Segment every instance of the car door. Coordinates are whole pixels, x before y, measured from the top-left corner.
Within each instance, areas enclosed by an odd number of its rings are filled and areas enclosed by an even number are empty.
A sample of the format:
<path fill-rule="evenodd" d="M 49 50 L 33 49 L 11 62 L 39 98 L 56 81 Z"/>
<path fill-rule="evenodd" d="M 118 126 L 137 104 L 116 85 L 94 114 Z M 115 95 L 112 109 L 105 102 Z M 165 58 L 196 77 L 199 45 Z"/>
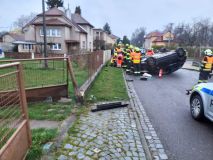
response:
<path fill-rule="evenodd" d="M 213 89 L 209 95 L 208 93 L 208 101 L 206 111 L 207 116 L 212 119 L 213 119 Z"/>

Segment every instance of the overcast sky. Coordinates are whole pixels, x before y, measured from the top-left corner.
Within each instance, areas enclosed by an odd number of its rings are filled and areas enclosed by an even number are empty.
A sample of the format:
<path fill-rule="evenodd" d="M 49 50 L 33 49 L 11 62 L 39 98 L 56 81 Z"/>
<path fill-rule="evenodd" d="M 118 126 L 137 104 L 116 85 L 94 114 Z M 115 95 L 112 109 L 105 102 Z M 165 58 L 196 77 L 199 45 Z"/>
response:
<path fill-rule="evenodd" d="M 195 18 L 209 18 L 213 17 L 213 0 L 64 0 L 64 6 L 66 7 L 69 2 L 72 13 L 77 5 L 80 5 L 82 10 L 82 16 L 88 20 L 92 24 L 97 28 L 102 28 L 107 21 L 110 24 L 112 32 L 116 35 L 121 37 L 126 34 L 130 38 L 135 29 L 139 27 L 146 27 L 147 32 L 158 29 L 158 30 L 162 30 L 165 25 L 171 22 L 176 24 L 180 22 L 191 22 Z M 42 0 L 1 0 L 0 11 L 0 31 L 5 30 L 10 30 L 13 23 L 16 19 L 22 15 L 28 15 L 32 12 L 40 13 L 42 10 L 41 4 Z"/>

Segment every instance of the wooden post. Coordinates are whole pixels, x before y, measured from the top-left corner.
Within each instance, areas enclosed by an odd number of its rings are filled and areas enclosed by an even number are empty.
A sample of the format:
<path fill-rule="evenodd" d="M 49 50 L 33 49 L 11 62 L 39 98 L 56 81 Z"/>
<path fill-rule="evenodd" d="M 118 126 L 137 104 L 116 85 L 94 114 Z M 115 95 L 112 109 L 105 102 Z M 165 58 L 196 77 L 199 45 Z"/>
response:
<path fill-rule="evenodd" d="M 81 95 L 79 90 L 78 87 L 77 81 L 76 81 L 74 73 L 72 66 L 70 57 L 68 57 L 67 60 L 67 67 L 70 75 L 74 90 L 74 92 L 77 102 L 83 103 L 83 95 Z"/>
<path fill-rule="evenodd" d="M 18 73 L 17 74 L 17 81 L 19 89 L 20 99 L 20 103 L 23 115 L 23 117 L 27 122 L 27 127 L 28 133 L 27 131 L 28 136 L 28 140 L 29 148 L 32 143 L 31 132 L 29 122 L 28 111 L 27 106 L 26 95 L 25 90 L 23 76 L 24 78 L 23 73 L 22 65 L 19 63 L 17 66 Z"/>

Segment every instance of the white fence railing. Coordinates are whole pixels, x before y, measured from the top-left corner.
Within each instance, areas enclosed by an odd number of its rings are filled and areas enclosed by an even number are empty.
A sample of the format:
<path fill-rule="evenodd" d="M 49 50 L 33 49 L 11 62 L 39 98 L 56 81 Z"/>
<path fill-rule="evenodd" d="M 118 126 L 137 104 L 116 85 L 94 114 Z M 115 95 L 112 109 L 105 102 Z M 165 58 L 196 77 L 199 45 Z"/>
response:
<path fill-rule="evenodd" d="M 111 59 L 111 50 L 105 50 L 103 53 L 103 64 L 104 64 Z"/>

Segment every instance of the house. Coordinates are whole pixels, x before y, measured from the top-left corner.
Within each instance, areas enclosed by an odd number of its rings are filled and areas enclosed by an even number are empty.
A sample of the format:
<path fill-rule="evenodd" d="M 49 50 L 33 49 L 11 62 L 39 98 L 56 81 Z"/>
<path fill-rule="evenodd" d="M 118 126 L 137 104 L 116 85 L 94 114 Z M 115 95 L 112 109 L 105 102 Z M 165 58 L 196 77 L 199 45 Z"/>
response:
<path fill-rule="evenodd" d="M 117 36 L 110 34 L 110 35 L 102 29 L 98 28 L 94 28 L 93 30 L 94 34 L 93 36 L 94 44 L 94 48 L 95 50 L 106 49 L 111 49 L 116 42 L 118 38 Z"/>
<path fill-rule="evenodd" d="M 151 49 L 153 45 L 154 46 L 164 46 L 164 47 L 169 45 L 170 44 L 174 44 L 174 35 L 170 32 L 160 33 L 162 32 L 156 31 L 154 32 L 152 32 L 148 34 L 145 36 L 145 40 L 144 47 L 147 49 Z"/>
<path fill-rule="evenodd" d="M 23 45 L 21 45 L 17 48 L 15 44 L 13 43 L 16 42 L 20 42 L 24 41 L 24 34 L 20 33 L 9 32 L 5 33 L 2 36 L 2 41 L 1 46 L 2 44 L 2 49 L 5 51 L 12 51 L 19 52 L 17 51 L 24 52 L 25 52 L 25 46 Z M 27 51 L 29 51 L 28 49 Z"/>
<path fill-rule="evenodd" d="M 78 14 L 72 14 L 71 17 L 72 20 L 82 29 L 87 33 L 86 36 L 86 37 L 85 41 L 82 41 L 82 47 L 80 48 L 86 49 L 88 51 L 93 51 L 93 30 L 94 26 L 92 25 L 80 15 Z"/>
<path fill-rule="evenodd" d="M 67 53 L 69 54 L 78 53 L 82 51 L 92 51 L 93 49 L 93 42 L 89 39 L 91 39 L 90 35 L 92 34 L 92 31 L 90 31 L 93 26 L 88 22 L 80 16 L 72 16 L 70 11 L 67 10 L 63 11 L 59 9 L 58 10 L 57 6 L 46 11 L 45 14 L 46 30 L 48 49 L 48 53 L 57 53 L 62 54 Z M 39 53 L 41 53 L 43 48 L 44 35 L 43 32 L 43 19 L 42 14 L 43 13 L 39 14 L 30 22 L 23 28 L 25 42 L 30 42 L 32 43 L 27 43 L 36 47 L 32 47 L 32 51 Z M 86 21 L 88 23 L 80 23 L 82 19 Z"/>

